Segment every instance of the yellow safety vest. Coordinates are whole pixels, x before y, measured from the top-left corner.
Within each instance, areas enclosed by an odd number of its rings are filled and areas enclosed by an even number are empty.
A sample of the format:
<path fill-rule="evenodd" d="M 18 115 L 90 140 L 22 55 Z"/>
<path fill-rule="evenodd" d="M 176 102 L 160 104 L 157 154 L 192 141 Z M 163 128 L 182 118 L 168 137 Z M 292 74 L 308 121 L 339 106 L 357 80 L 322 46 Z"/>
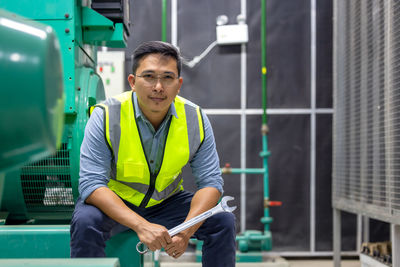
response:
<path fill-rule="evenodd" d="M 166 140 L 162 162 L 159 172 L 152 174 L 143 147 L 139 131 L 137 127 L 132 90 L 108 99 L 104 102 L 90 108 L 91 112 L 95 106 L 104 109 L 104 124 L 105 138 L 113 156 L 108 187 L 123 199 L 139 207 L 150 207 L 160 203 L 172 195 L 182 190 L 182 169 L 195 154 L 204 139 L 203 123 L 200 108 L 191 102 L 177 95 L 174 102 L 178 118 L 172 116 Z"/>

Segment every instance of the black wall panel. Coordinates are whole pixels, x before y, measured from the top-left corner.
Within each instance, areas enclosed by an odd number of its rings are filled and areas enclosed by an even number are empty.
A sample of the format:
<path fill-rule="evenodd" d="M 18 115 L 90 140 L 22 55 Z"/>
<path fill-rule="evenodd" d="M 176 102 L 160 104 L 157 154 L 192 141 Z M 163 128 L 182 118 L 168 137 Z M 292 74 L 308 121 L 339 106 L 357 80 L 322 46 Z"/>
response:
<path fill-rule="evenodd" d="M 270 212 L 274 220 L 271 226 L 273 241 L 273 251 L 309 251 L 310 244 L 310 114 L 268 115 L 270 131 L 268 138 L 269 148 L 271 155 L 269 159 L 270 189 L 270 199 L 282 201 L 283 207 L 273 207 Z M 311 47 L 310 0 L 267 0 L 267 73 L 268 108 L 277 109 L 310 108 L 311 64 Z M 182 75 L 184 80 L 181 95 L 188 98 L 203 108 L 232 109 L 240 109 L 240 44 L 231 46 L 216 46 L 195 68 L 183 67 Z M 211 1 L 186 0 L 178 2 L 178 46 L 185 59 L 190 60 L 199 55 L 216 39 L 215 26 L 216 16 L 224 14 L 228 16 L 230 25 L 236 23 L 236 17 L 240 12 L 240 0 Z M 316 210 L 316 251 L 332 250 L 332 215 L 330 194 L 331 182 L 331 163 L 332 143 L 331 114 L 317 115 Z M 332 108 L 332 44 L 332 1 L 317 1 L 317 108 Z M 261 108 L 261 48 L 260 39 L 261 1 L 247 1 L 247 23 L 249 27 L 249 42 L 246 47 L 247 57 L 247 108 Z M 130 56 L 134 48 L 144 41 L 161 39 L 161 0 L 141 1 L 131 0 L 132 25 L 131 34 L 126 52 L 126 66 L 128 75 L 132 64 Z M 209 115 L 214 130 L 221 167 L 230 162 L 232 167 L 240 168 L 240 115 Z M 259 175 L 247 175 L 247 217 L 246 221 L 247 229 L 260 230 L 264 229 L 259 219 L 263 216 L 263 177 Z M 261 115 L 247 115 L 247 167 L 262 168 L 262 160 L 258 153 L 261 151 Z M 343 249 L 355 250 L 356 219 L 354 215 L 343 214 Z M 237 206 L 240 202 L 240 175 L 224 175 L 225 185 L 225 194 L 235 196 Z M 184 168 L 184 187 L 188 190 L 196 190 L 189 168 Z M 238 222 L 236 229 L 240 230 L 240 205 L 235 212 Z M 170 41 L 170 17 L 168 17 L 167 40 Z"/>
<path fill-rule="evenodd" d="M 333 56 L 332 51 L 332 40 L 333 28 L 332 23 L 328 23 L 331 21 L 333 15 L 332 10 L 333 1 L 317 1 L 317 50 L 316 54 L 317 66 L 316 74 L 317 90 L 316 94 L 317 100 L 317 108 L 332 108 L 332 60 Z"/>
<path fill-rule="evenodd" d="M 319 114 L 316 119 L 316 249 L 320 251 L 332 251 L 332 237 L 333 233 L 332 216 L 332 210 L 326 207 L 331 207 L 331 188 L 332 158 L 332 114 Z"/>

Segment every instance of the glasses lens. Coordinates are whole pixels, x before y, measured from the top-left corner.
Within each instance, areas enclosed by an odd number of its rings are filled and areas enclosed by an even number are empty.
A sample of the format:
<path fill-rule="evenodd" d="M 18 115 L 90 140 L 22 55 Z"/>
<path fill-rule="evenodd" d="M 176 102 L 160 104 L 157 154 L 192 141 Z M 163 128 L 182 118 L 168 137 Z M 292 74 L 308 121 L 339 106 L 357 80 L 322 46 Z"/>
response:
<path fill-rule="evenodd" d="M 139 75 L 137 76 L 143 78 L 146 83 L 150 86 L 155 86 L 157 83 L 159 79 L 161 83 L 164 87 L 172 86 L 177 78 L 173 75 L 171 74 L 167 74 L 158 76 L 153 74 L 146 74 L 142 75 Z"/>

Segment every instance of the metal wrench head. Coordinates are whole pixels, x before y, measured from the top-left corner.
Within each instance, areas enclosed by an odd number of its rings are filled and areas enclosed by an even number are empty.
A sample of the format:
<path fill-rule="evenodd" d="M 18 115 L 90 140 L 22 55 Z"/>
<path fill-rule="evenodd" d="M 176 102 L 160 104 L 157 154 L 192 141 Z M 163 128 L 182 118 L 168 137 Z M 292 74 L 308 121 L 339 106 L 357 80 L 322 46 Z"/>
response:
<path fill-rule="evenodd" d="M 229 207 L 227 204 L 228 201 L 233 200 L 234 200 L 234 197 L 229 196 L 225 196 L 221 199 L 220 204 L 221 206 L 224 211 L 229 212 L 233 212 L 237 207 L 238 206 Z"/>

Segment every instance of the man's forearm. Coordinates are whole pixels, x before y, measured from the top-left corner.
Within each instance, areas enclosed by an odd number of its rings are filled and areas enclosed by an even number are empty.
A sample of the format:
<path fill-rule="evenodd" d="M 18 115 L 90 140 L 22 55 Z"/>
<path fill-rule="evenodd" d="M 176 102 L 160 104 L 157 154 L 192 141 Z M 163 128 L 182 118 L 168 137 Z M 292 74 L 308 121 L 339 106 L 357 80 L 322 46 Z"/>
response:
<path fill-rule="evenodd" d="M 90 204 L 95 206 L 101 210 L 107 215 L 114 220 L 136 231 L 139 225 L 147 222 L 144 218 L 137 214 L 126 206 L 124 202 L 112 191 L 106 187 L 101 187 L 92 192 L 86 200 L 86 203 Z"/>
<path fill-rule="evenodd" d="M 191 204 L 190 210 L 185 220 L 185 221 L 189 220 L 206 211 L 216 206 L 222 194 L 215 188 L 211 187 L 207 187 L 199 190 L 195 193 L 192 199 Z M 203 222 L 201 222 L 183 231 L 181 234 L 184 234 L 188 239 L 199 229 Z"/>
<path fill-rule="evenodd" d="M 119 223 L 128 227 L 135 231 L 138 235 L 139 239 L 148 246 L 148 248 L 154 251 L 166 246 L 167 244 L 171 242 L 171 238 L 168 233 L 168 231 L 164 226 L 151 223 L 133 211 L 128 207 L 125 204 L 116 194 L 106 187 L 100 187 L 93 192 L 86 200 L 87 203 L 95 206 L 101 210 L 111 218 Z"/>

